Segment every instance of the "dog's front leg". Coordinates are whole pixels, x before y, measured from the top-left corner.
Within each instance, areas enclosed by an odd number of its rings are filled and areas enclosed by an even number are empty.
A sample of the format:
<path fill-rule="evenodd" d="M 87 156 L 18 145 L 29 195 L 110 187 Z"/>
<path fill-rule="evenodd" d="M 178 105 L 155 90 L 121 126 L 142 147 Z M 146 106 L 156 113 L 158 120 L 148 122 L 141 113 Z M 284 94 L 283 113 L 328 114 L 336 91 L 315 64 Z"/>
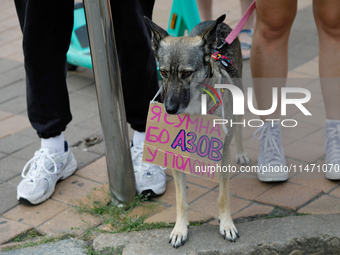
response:
<path fill-rule="evenodd" d="M 243 134 L 242 136 L 243 126 L 241 125 L 236 125 L 235 132 L 235 136 L 234 134 L 235 140 L 235 149 L 236 149 L 235 153 L 236 159 L 236 163 L 241 164 L 239 165 L 249 164 L 251 161 L 246 151 L 244 150 L 243 145 Z M 243 116 L 242 115 L 238 115 L 237 118 L 237 122 L 241 122 L 243 118 Z"/>
<path fill-rule="evenodd" d="M 221 172 L 219 176 L 219 191 L 218 204 L 219 210 L 220 228 L 220 232 L 226 240 L 227 239 L 231 241 L 231 242 L 236 240 L 239 237 L 238 232 L 235 226 L 231 217 L 230 208 L 229 184 L 230 179 L 229 172 Z M 230 150 L 228 150 L 227 159 L 227 161 L 223 160 L 222 162 L 230 164 Z"/>
<path fill-rule="evenodd" d="M 176 248 L 184 244 L 187 238 L 188 232 L 188 205 L 186 199 L 186 177 L 185 173 L 175 170 L 171 170 L 174 178 L 176 191 L 176 208 L 177 214 L 176 223 L 174 228 L 171 233 L 169 242 Z"/>

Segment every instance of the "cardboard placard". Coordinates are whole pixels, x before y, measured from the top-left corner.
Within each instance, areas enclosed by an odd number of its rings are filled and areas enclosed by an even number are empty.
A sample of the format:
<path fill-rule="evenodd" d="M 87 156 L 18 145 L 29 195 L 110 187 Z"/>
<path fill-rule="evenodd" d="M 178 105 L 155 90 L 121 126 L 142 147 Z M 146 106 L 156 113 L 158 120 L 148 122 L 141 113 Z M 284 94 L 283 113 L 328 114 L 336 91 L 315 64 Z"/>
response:
<path fill-rule="evenodd" d="M 144 144 L 143 157 L 143 162 L 149 163 L 195 175 L 208 179 L 218 181 L 219 172 L 213 171 L 215 167 L 210 167 L 218 165 L 221 166 L 225 133 L 220 125 L 213 126 L 215 117 L 211 115 L 190 115 L 186 114 L 174 115 L 169 115 L 165 112 L 164 105 L 160 103 L 150 103 L 147 121 L 146 132 L 146 136 Z"/>

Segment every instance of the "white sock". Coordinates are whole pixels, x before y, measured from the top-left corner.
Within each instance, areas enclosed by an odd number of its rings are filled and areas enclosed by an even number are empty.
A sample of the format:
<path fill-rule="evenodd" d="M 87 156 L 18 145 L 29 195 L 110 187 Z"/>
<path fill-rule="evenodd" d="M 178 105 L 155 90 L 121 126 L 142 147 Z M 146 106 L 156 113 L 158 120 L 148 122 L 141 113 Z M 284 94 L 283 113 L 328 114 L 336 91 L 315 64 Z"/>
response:
<path fill-rule="evenodd" d="M 41 148 L 55 149 L 57 153 L 61 153 L 65 152 L 64 137 L 62 132 L 59 136 L 53 137 L 46 139 L 42 138 L 41 141 Z"/>
<path fill-rule="evenodd" d="M 133 145 L 135 146 L 142 143 L 143 141 L 144 143 L 145 136 L 145 132 L 142 132 L 134 131 L 133 141 Z"/>

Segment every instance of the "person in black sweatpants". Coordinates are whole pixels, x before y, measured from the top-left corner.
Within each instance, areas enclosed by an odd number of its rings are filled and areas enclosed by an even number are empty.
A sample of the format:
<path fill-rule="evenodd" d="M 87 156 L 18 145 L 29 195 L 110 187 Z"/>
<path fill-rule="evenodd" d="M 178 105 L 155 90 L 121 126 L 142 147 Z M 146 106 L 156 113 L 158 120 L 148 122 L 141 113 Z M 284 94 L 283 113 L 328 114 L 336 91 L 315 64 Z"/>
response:
<path fill-rule="evenodd" d="M 28 118 L 41 140 L 41 148 L 24 168 L 23 173 L 24 178 L 18 186 L 17 200 L 24 203 L 35 204 L 43 202 L 53 194 L 54 187 L 58 179 L 64 179 L 73 174 L 77 166 L 76 162 L 65 141 L 63 135 L 67 125 L 72 119 L 66 80 L 66 54 L 68 50 L 73 26 L 74 0 L 62 0 L 57 2 L 42 0 L 14 0 L 20 24 L 23 34 L 23 49 L 25 60 Z M 145 185 L 141 164 L 142 145 L 144 140 L 146 121 L 149 103 L 158 90 L 158 84 L 155 58 L 151 48 L 151 34 L 144 21 L 143 16 L 151 17 L 154 4 L 154 0 L 140 0 L 118 1 L 111 0 L 111 7 L 121 74 L 127 120 L 135 131 L 132 151 L 136 176 L 137 192 L 141 193 L 145 190 L 152 190 L 152 184 Z M 158 182 L 164 182 L 164 194 L 165 188 L 165 176 L 163 170 L 158 167 L 143 164 L 143 168 L 155 175 Z M 158 188 L 154 193 L 160 192 Z"/>

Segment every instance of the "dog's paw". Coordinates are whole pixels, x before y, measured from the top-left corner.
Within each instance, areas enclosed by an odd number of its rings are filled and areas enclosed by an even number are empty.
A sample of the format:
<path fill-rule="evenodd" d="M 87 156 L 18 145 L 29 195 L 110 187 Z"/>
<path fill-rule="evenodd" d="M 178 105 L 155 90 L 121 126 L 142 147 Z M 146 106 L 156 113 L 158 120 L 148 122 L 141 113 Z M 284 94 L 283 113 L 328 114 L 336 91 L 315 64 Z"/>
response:
<path fill-rule="evenodd" d="M 242 165 L 248 165 L 251 161 L 251 160 L 246 151 L 241 152 L 243 153 L 236 153 L 236 163 Z"/>
<path fill-rule="evenodd" d="M 187 240 L 189 224 L 179 224 L 176 222 L 175 226 L 170 235 L 169 243 L 171 243 L 174 248 L 180 247 L 180 246 L 184 245 L 185 241 Z"/>
<path fill-rule="evenodd" d="M 231 224 L 224 223 L 226 224 L 221 223 L 220 226 L 220 232 L 223 237 L 231 242 L 236 242 L 236 239 L 239 238 L 238 232 L 234 224 L 231 221 Z"/>

